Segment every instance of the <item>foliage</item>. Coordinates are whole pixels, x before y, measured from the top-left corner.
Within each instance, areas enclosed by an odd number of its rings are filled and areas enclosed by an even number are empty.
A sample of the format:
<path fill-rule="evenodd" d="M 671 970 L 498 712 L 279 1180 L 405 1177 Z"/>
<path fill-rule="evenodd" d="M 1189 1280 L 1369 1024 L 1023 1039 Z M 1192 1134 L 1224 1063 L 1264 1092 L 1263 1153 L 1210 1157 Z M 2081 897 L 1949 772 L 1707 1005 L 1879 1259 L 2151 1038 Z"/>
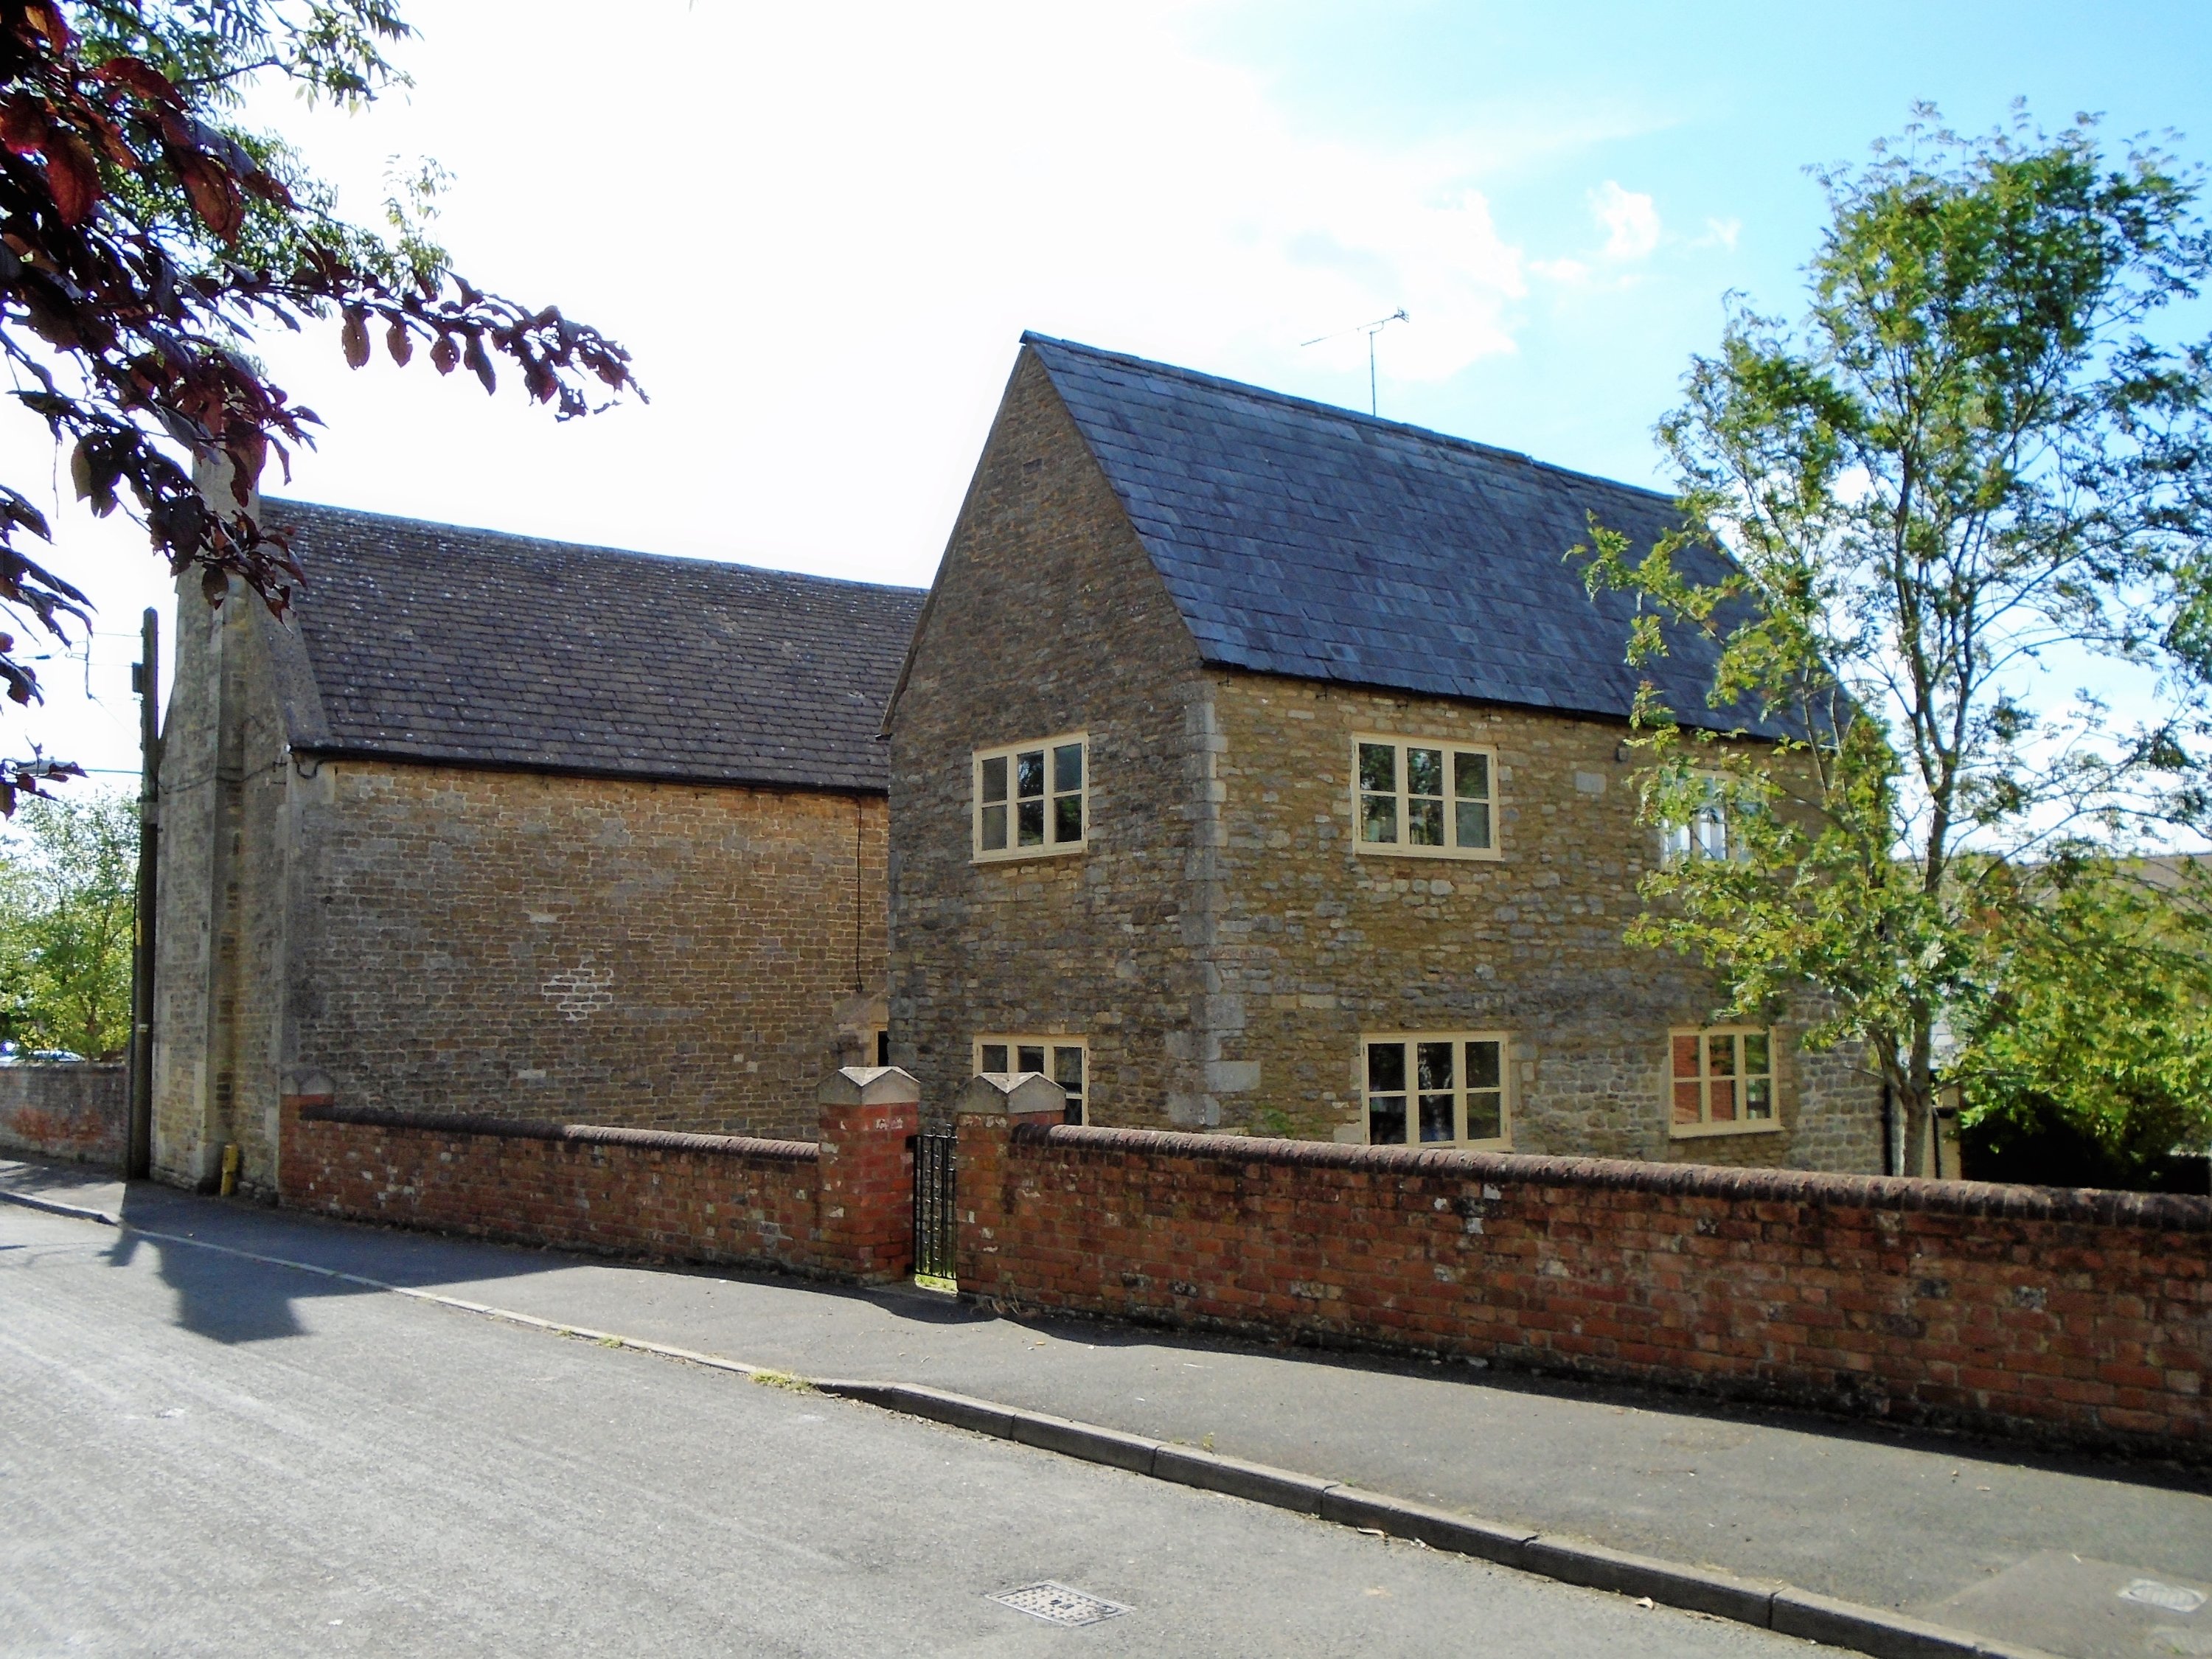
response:
<path fill-rule="evenodd" d="M 28 800 L 0 851 L 0 1020 L 5 1037 L 27 1049 L 65 1048 L 94 1059 L 119 1057 L 129 1039 L 138 831 L 137 801 L 121 792 L 95 791 Z"/>
<path fill-rule="evenodd" d="M 532 309 L 485 293 L 455 274 L 422 230 L 421 210 L 441 178 L 433 167 L 391 207 L 388 235 L 341 222 L 329 190 L 283 142 L 239 124 L 246 89 L 263 80 L 289 83 L 302 98 L 361 106 L 403 80 L 384 53 L 409 33 L 389 0 L 0 0 L 0 351 L 15 375 L 15 398 L 69 447 L 75 491 L 101 515 L 125 503 L 177 574 L 198 567 L 213 603 L 234 575 L 280 616 L 302 578 L 281 528 L 261 524 L 246 509 L 270 452 L 283 466 L 318 423 L 246 354 L 258 331 L 336 317 L 348 362 L 366 364 L 374 329 L 394 362 L 405 364 L 421 343 L 441 374 L 464 365 L 491 392 L 496 356 L 519 365 L 526 394 L 568 417 L 588 411 L 592 394 L 635 390 L 623 349 L 551 308 Z M 22 551 L 24 538 L 51 539 L 46 520 L 22 494 L 0 484 L 0 601 L 17 631 L 0 635 L 0 683 L 19 704 L 38 696 L 37 678 L 17 633 L 32 628 L 60 639 L 88 617 L 84 594 Z M 0 809 L 76 768 L 48 761 L 0 762 Z M 191 463 L 228 461 L 234 500 L 212 507 L 192 486 Z"/>
<path fill-rule="evenodd" d="M 1634 937 L 1710 965 L 1734 1014 L 1770 1010 L 1803 990 L 1827 1011 L 1808 1042 L 1858 1042 L 1904 1109 L 1906 1149 L 1916 1149 L 1938 1084 L 1938 1040 L 1990 999 L 1990 930 L 2045 897 L 2005 876 L 2090 836 L 2109 841 L 2161 824 L 2203 823 L 2207 806 L 2194 746 L 2203 733 L 2212 636 L 2212 428 L 2208 349 L 2160 346 L 2146 331 L 2162 307 L 2193 297 L 2212 264 L 2194 179 L 2149 149 L 2107 159 L 2087 118 L 2050 137 L 2027 121 L 1975 142 L 1943 130 L 1928 108 L 1863 168 L 1820 173 L 1832 217 L 1811 264 L 1811 308 L 1795 327 L 1732 303 L 1719 353 L 1692 361 L 1683 403 L 1657 429 L 1681 481 L 1682 526 L 1639 556 L 1624 536 L 1592 523 L 1588 580 L 1639 596 L 1631 659 L 1646 664 L 1692 629 L 1718 643 L 1708 708 L 1671 710 L 1647 687 L 1638 706 L 1645 811 L 1656 823 L 1683 822 L 1712 791 L 1730 821 L 1730 857 L 1681 859 L 1648 878 Z M 2035 695 L 2043 665 L 2111 660 L 2160 687 L 2155 715 L 2123 729 L 2087 694 L 2061 708 Z M 1706 580 L 1713 545 L 1734 555 L 1734 568 Z"/>
<path fill-rule="evenodd" d="M 2035 871 L 2029 902 L 1993 905 L 1981 980 L 1987 994 L 1968 1005 L 1954 1077 L 1964 1085 L 1968 1127 L 1991 1124 L 2032 1132 L 2049 1124 L 2067 1127 L 2116 1178 L 2134 1182 L 2181 1147 L 2202 1147 L 2212 1139 L 2212 874 L 2195 860 L 2119 861 L 2073 849 Z"/>

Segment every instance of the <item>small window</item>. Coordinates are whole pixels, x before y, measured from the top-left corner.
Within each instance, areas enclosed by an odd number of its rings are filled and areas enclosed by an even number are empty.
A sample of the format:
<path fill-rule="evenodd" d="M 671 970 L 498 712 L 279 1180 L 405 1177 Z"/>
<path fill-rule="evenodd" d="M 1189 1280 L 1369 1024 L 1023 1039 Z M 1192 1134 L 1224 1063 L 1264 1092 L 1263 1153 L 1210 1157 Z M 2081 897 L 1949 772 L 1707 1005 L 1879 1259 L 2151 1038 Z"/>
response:
<path fill-rule="evenodd" d="M 1357 847 L 1360 852 L 1463 859 L 1497 859 L 1495 766 L 1493 750 L 1437 741 L 1362 736 L 1354 739 L 1354 805 Z"/>
<path fill-rule="evenodd" d="M 1363 1089 L 1368 1140 L 1370 1145 L 1428 1145 L 1504 1149 L 1510 1146 L 1510 1129 L 1506 1079 L 1507 1039 L 1501 1035 L 1418 1034 L 1370 1036 L 1363 1040 Z"/>
<path fill-rule="evenodd" d="M 980 861 L 1036 857 L 1080 852 L 1085 844 L 1089 818 L 1087 738 L 1079 733 L 978 752 L 974 757 L 973 854 Z"/>
<path fill-rule="evenodd" d="M 1720 1133 L 1778 1130 L 1771 1032 L 1766 1030 L 1732 1028 L 1672 1033 L 1670 1039 L 1670 1131 L 1677 1138 Z"/>
<path fill-rule="evenodd" d="M 1064 1036 L 1014 1036 L 993 1034 L 975 1039 L 975 1073 L 1041 1073 L 1060 1085 L 1067 1096 L 1065 1121 L 1072 1124 L 1085 1123 L 1087 1097 L 1087 1042 L 1080 1037 Z"/>
<path fill-rule="evenodd" d="M 1671 866 L 1692 859 L 1725 860 L 1747 858 L 1749 851 L 1730 831 L 1729 809 L 1719 777 L 1707 777 L 1704 798 L 1686 822 L 1665 824 L 1662 830 L 1662 862 Z"/>
<path fill-rule="evenodd" d="M 888 1028 L 876 1028 L 873 1044 L 875 1057 L 874 1063 L 878 1068 L 890 1066 Z"/>

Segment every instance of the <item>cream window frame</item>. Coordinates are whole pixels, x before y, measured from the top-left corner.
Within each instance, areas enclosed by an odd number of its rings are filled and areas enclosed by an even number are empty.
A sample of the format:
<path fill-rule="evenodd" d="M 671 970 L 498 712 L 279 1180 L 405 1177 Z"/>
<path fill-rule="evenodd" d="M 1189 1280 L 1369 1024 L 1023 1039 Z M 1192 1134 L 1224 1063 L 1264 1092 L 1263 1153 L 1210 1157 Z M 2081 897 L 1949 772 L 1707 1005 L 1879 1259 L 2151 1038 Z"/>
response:
<path fill-rule="evenodd" d="M 1497 861 L 1502 860 L 1498 764 L 1494 747 L 1447 738 L 1376 732 L 1352 733 L 1350 786 L 1352 845 L 1357 854 L 1368 856 L 1431 858 L 1462 861 Z M 1389 746 L 1393 749 L 1393 789 L 1389 793 L 1397 839 L 1387 842 L 1365 839 L 1368 798 L 1382 799 L 1385 792 L 1367 789 L 1363 768 L 1363 747 L 1367 745 Z M 1431 795 L 1413 792 L 1407 750 L 1441 750 L 1444 774 L 1442 794 Z M 1447 845 L 1420 845 L 1407 842 L 1416 802 L 1438 802 Z M 1458 846 L 1459 807 L 1479 803 L 1486 809 L 1488 847 Z M 1480 757 L 1488 793 L 1483 797 L 1461 796 L 1456 789 L 1462 756 Z"/>
<path fill-rule="evenodd" d="M 1668 1035 L 1663 1096 L 1670 1139 L 1684 1139 L 1723 1135 L 1777 1133 L 1783 1129 L 1778 1060 L 1780 1043 L 1772 1028 L 1745 1025 L 1674 1029 Z M 1711 1114 L 1716 1083 L 1729 1084 L 1735 1117 L 1716 1120 Z M 1680 1089 L 1692 1086 L 1697 1089 L 1698 1116 L 1695 1121 L 1677 1121 Z M 1712 1042 L 1723 1038 L 1729 1043 L 1729 1071 L 1716 1072 L 1712 1066 Z M 1678 1073 L 1681 1043 L 1695 1042 L 1695 1079 Z M 1765 1116 L 1750 1116 L 1754 1084 L 1765 1084 Z M 1765 1043 L 1765 1070 L 1749 1070 L 1749 1042 Z"/>
<path fill-rule="evenodd" d="M 1449 1147 L 1461 1150 L 1511 1151 L 1515 1109 L 1513 1044 L 1509 1032 L 1474 1031 L 1362 1033 L 1357 1060 L 1361 1114 L 1360 1127 L 1368 1145 L 1405 1146 L 1412 1149 Z M 1452 1095 L 1453 1139 L 1423 1139 L 1419 1137 L 1423 1097 L 1433 1097 Z M 1452 1085 L 1448 1088 L 1420 1088 L 1421 1044 L 1452 1044 Z M 1499 1133 L 1491 1137 L 1468 1138 L 1468 1096 L 1497 1094 Z M 1402 1098 L 1407 1140 L 1375 1140 L 1375 1098 Z M 1494 1088 L 1470 1086 L 1467 1050 L 1469 1044 L 1496 1045 L 1498 1081 Z M 1398 1046 L 1403 1054 L 1402 1089 L 1376 1088 L 1372 1050 Z"/>
<path fill-rule="evenodd" d="M 1071 1049 L 1079 1055 L 1077 1071 L 1077 1088 L 1070 1092 L 1068 1123 L 1086 1123 L 1093 1090 L 1087 1038 L 1073 1034 L 1025 1034 L 987 1033 L 975 1036 L 972 1046 L 973 1072 L 978 1076 L 991 1069 L 985 1065 L 986 1046 L 1002 1046 L 1007 1050 L 1006 1072 L 1039 1071 L 1066 1089 L 1066 1079 L 1058 1063 L 1061 1054 Z M 1026 1066 L 1018 1063 L 1021 1048 L 1032 1047 L 1042 1050 L 1039 1066 Z"/>
<path fill-rule="evenodd" d="M 1719 774 L 1700 774 L 1706 784 L 1705 797 L 1686 822 L 1665 823 L 1661 826 L 1661 864 L 1671 869 L 1696 860 L 1745 861 L 1750 854 L 1735 830 L 1730 809 L 1723 789 Z"/>
<path fill-rule="evenodd" d="M 1079 854 L 1086 851 L 1091 823 L 1091 765 L 1087 732 L 1076 732 L 976 750 L 971 754 L 971 852 L 974 863 L 1000 862 Z M 1042 842 L 1030 844 L 1020 843 L 1019 805 L 1027 799 L 1042 801 Z M 1042 795 L 1024 796 L 1019 793 L 1018 767 L 1021 757 L 1033 754 L 1042 756 Z M 1081 775 L 1077 788 L 1060 787 L 1060 751 L 1073 746 L 1079 750 Z M 1060 802 L 1076 801 L 1080 833 L 1070 841 L 1057 838 L 1061 826 Z M 1004 848 L 986 847 L 988 816 L 994 807 L 1006 814 Z M 987 768 L 995 761 L 1006 768 L 1004 797 L 986 799 Z"/>

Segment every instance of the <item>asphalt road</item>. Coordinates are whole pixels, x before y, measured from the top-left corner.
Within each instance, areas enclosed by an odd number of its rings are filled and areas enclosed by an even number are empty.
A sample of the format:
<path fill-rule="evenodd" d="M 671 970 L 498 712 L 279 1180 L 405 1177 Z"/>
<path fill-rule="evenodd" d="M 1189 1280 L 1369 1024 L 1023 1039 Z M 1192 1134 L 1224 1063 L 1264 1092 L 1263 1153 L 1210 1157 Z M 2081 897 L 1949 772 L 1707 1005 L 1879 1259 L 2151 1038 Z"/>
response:
<path fill-rule="evenodd" d="M 1583 1590 L 841 1402 L 376 1294 L 302 1297 L 295 1271 L 12 1208 L 0 1209 L 0 1654 L 891 1654 L 1485 1655 L 1724 1656 L 1816 1651 L 1773 1634 Z M 1048 1579 L 1124 1604 L 1123 1615 L 1076 1630 L 1048 1625 L 988 1598 Z M 204 1314 L 234 1308 L 234 1328 Z M 255 1314 L 289 1305 L 280 1326 Z"/>

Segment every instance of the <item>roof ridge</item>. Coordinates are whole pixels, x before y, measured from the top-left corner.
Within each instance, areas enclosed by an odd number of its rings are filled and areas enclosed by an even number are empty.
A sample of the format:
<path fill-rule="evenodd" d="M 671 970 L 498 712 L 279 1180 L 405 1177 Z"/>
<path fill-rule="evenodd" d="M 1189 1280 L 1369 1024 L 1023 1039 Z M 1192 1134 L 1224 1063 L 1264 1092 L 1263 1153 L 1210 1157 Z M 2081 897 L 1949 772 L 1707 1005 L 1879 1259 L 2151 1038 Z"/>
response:
<path fill-rule="evenodd" d="M 1218 391 L 1334 417 L 1398 434 L 1408 435 L 1473 453 L 1523 464 L 1540 470 L 1672 502 L 1677 498 L 1663 491 L 1540 459 L 1523 452 L 1407 422 L 1391 420 L 1349 408 L 1127 353 L 1027 330 L 1020 336 L 1023 345 L 1045 345 L 1169 376 Z"/>
<path fill-rule="evenodd" d="M 459 524 L 346 506 L 264 495 L 263 502 L 269 507 L 342 515 L 434 532 L 453 532 L 514 545 L 644 562 L 667 566 L 699 567 L 726 571 L 738 571 L 793 582 L 860 589 L 873 592 L 922 595 L 925 588 L 759 565 L 733 559 L 650 552 L 592 543 L 571 542 L 485 526 Z"/>

